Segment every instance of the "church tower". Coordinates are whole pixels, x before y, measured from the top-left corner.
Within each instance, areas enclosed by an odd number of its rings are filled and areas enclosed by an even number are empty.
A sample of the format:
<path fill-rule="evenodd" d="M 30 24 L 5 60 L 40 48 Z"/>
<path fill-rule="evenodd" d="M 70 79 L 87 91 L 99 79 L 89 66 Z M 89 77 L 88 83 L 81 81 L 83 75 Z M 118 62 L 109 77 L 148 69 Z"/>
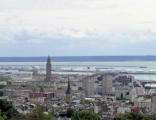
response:
<path fill-rule="evenodd" d="M 72 100 L 72 90 L 71 92 L 69 77 L 68 79 L 68 85 L 66 93 L 66 102 L 69 104 L 71 104 Z"/>
<path fill-rule="evenodd" d="M 52 81 L 51 80 L 51 59 L 49 55 L 48 57 L 46 67 L 46 77 L 45 81 L 48 82 Z"/>

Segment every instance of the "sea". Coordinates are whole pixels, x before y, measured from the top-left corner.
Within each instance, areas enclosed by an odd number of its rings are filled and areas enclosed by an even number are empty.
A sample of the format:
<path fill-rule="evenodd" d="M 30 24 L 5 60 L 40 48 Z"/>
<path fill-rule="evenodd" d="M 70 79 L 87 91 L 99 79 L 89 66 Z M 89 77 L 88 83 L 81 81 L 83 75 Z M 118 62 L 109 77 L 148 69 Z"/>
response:
<path fill-rule="evenodd" d="M 64 56 L 60 57 L 53 57 L 51 58 L 52 62 L 52 66 L 56 71 L 53 72 L 56 72 L 56 74 L 58 69 L 65 70 L 77 70 L 77 72 L 70 72 L 72 71 L 64 72 L 59 72 L 57 73 L 63 74 L 86 74 L 83 70 L 85 71 L 88 67 L 92 70 L 93 69 L 104 71 L 113 72 L 113 71 L 118 72 L 127 72 L 136 73 L 134 72 L 143 73 L 147 73 L 145 74 L 132 74 L 136 79 L 141 80 L 155 80 L 156 82 L 156 56 Z M 30 66 L 39 67 L 37 66 L 45 67 L 47 57 L 0 57 L 0 67 L 5 66 L 19 66 L 30 67 Z M 0 73 L 5 71 L 0 69 Z"/>

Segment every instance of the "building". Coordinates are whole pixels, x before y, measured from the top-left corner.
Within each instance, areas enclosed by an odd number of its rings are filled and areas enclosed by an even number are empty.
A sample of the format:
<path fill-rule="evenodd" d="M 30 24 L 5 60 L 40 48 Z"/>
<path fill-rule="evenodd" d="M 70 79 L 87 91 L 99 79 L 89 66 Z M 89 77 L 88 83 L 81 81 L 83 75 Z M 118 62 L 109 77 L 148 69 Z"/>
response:
<path fill-rule="evenodd" d="M 130 113 L 131 111 L 132 110 L 128 107 L 121 107 L 123 106 L 117 108 L 117 113 L 120 114 Z"/>
<path fill-rule="evenodd" d="M 115 95 L 117 99 L 128 99 L 132 101 L 133 101 L 135 97 L 137 97 L 136 89 L 132 87 L 128 86 L 116 86 L 115 89 Z"/>
<path fill-rule="evenodd" d="M 45 81 L 47 82 L 51 81 L 51 59 L 49 55 L 48 57 L 46 67 L 46 77 Z"/>
<path fill-rule="evenodd" d="M 50 99 L 54 98 L 55 94 L 54 96 L 54 93 L 48 93 L 36 92 L 32 92 L 30 93 L 29 94 L 29 98 L 31 102 L 38 103 L 38 102 L 43 103 L 48 99 Z"/>
<path fill-rule="evenodd" d="M 85 96 L 86 97 L 94 97 L 95 90 L 94 87 L 94 83 L 96 79 L 96 77 L 94 76 L 88 76 L 84 78 L 82 82 L 83 84 L 83 88 Z"/>
<path fill-rule="evenodd" d="M 34 79 L 38 79 L 39 74 L 38 76 L 38 70 L 34 68 L 33 69 L 32 78 Z"/>
<path fill-rule="evenodd" d="M 152 112 L 156 114 L 156 94 L 153 94 L 151 99 L 152 107 Z"/>
<path fill-rule="evenodd" d="M 130 75 L 123 74 L 119 74 L 119 75 L 115 77 L 114 82 L 117 82 L 121 84 L 122 85 L 128 85 L 128 84 L 133 82 L 134 81 L 134 77 Z"/>
<path fill-rule="evenodd" d="M 111 95 L 113 93 L 112 88 L 112 79 L 113 79 L 111 74 L 106 73 L 108 74 L 104 74 L 102 78 L 102 95 Z"/>
<path fill-rule="evenodd" d="M 68 85 L 66 93 L 66 102 L 69 104 L 71 104 L 72 100 L 72 93 L 70 85 L 70 82 L 68 78 Z"/>

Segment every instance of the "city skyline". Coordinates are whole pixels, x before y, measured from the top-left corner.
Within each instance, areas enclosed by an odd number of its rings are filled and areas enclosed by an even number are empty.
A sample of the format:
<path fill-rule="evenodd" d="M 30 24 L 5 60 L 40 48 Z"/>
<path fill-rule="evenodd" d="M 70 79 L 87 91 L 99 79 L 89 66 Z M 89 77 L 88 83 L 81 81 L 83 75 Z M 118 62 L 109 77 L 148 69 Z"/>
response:
<path fill-rule="evenodd" d="M 146 0 L 139 1 L 133 0 L 121 0 L 117 1 L 111 0 L 81 0 L 77 1 L 69 0 L 62 0 L 61 2 L 56 0 L 38 0 L 36 3 L 36 0 L 29 0 L 25 1 L 17 0 L 7 0 L 3 1 L 0 1 L 0 56 L 46 56 L 50 53 L 54 56 L 82 56 L 125 55 L 155 55 L 156 47 L 155 49 L 156 40 L 155 42 L 156 34 L 156 19 L 154 11 L 156 10 L 155 6 L 154 6 L 156 2 L 153 0 L 148 1 Z"/>
<path fill-rule="evenodd" d="M 156 41 L 156 16 L 154 12 L 156 9 L 156 0 L 0 0 L 0 120 L 117 120 L 129 120 L 133 119 L 144 120 L 156 120 Z"/>

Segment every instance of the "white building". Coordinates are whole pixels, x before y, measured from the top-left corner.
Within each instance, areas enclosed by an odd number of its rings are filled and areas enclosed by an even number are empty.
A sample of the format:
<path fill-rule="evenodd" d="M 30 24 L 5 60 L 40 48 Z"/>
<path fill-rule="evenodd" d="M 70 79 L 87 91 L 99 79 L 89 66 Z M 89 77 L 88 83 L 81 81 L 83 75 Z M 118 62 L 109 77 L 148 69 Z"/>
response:
<path fill-rule="evenodd" d="M 131 111 L 132 110 L 128 107 L 120 107 L 117 109 L 117 113 L 120 114 L 130 113 Z"/>
<path fill-rule="evenodd" d="M 5 81 L 0 81 L 0 85 L 7 85 L 7 82 Z"/>

